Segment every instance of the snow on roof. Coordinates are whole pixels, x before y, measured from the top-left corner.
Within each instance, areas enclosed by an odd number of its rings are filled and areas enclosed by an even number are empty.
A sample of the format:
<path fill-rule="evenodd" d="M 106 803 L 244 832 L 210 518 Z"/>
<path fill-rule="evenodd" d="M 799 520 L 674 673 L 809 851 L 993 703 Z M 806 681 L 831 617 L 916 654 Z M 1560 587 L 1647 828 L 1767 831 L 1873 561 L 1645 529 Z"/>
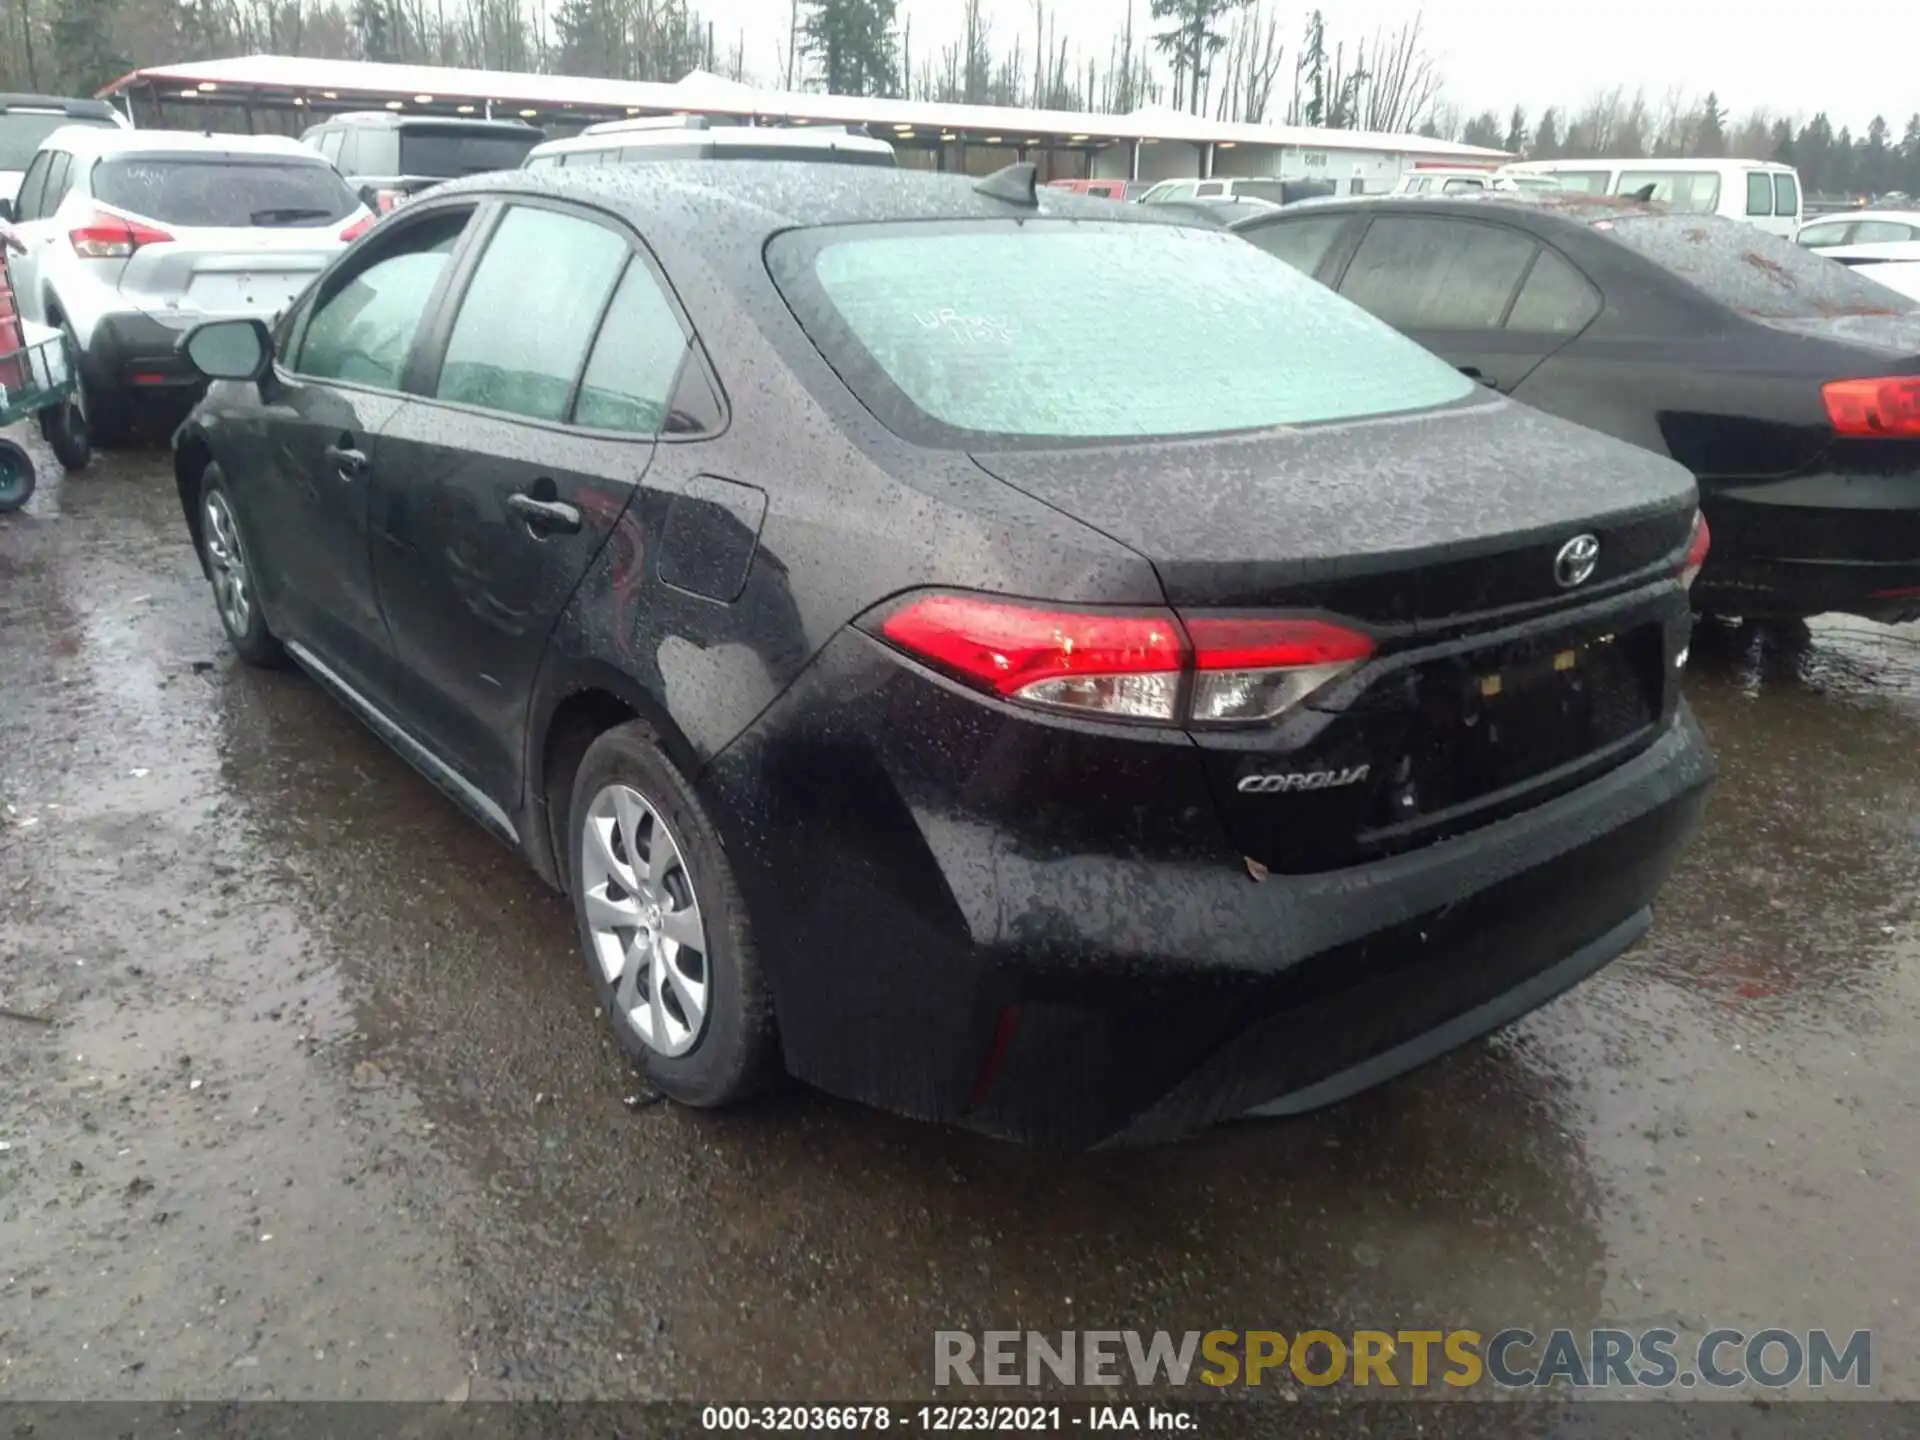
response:
<path fill-rule="evenodd" d="M 581 118 L 686 110 L 778 121 L 863 124 L 907 138 L 998 136 L 1011 146 L 1028 140 L 1084 145 L 1137 140 L 1391 152 L 1412 157 L 1506 159 L 1505 152 L 1411 135 L 1230 122 L 1156 108 L 1118 115 L 766 90 L 697 70 L 676 84 L 253 54 L 231 59 L 149 67 L 123 77 L 100 91 L 101 96 L 152 88 L 162 99 L 218 102 L 242 95 L 265 101 L 301 98 L 320 105 L 390 99 L 439 106 L 451 102 L 550 112 L 583 111 Z"/>

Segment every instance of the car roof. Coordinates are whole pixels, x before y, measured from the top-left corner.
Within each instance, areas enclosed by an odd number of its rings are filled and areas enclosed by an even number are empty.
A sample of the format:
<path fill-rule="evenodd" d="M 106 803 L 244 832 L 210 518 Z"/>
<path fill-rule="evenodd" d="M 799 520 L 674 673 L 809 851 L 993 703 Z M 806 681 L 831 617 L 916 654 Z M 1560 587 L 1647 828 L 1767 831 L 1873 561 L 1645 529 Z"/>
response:
<path fill-rule="evenodd" d="M 383 110 L 347 111 L 327 117 L 310 128 L 316 130 L 331 125 L 365 126 L 371 128 L 405 128 L 413 126 L 468 129 L 476 131 L 497 130 L 524 134 L 528 132 L 542 133 L 539 128 L 517 118 L 489 118 L 474 116 L 447 116 L 409 115 Z"/>
<path fill-rule="evenodd" d="M 1846 224 L 1861 221 L 1882 221 L 1920 226 L 1920 211 L 1897 209 L 1864 209 L 1833 212 L 1808 217 L 1800 227 L 1803 231 L 1816 225 L 1825 224 Z"/>
<path fill-rule="evenodd" d="M 1561 157 L 1549 160 L 1517 161 L 1501 166 L 1502 170 L 1521 173 L 1552 173 L 1557 170 L 1610 169 L 1659 172 L 1717 171 L 1725 169 L 1776 172 L 1788 172 L 1793 168 L 1781 162 L 1753 160 L 1735 157 L 1717 158 L 1695 157 L 1591 157 L 1585 158 Z"/>
<path fill-rule="evenodd" d="M 819 226 L 921 220 L 1019 219 L 1038 216 L 1101 220 L 1116 223 L 1179 224 L 1178 217 L 1155 213 L 1167 207 L 1118 206 L 1111 200 L 1038 185 L 1033 205 L 1010 202 L 980 191 L 977 178 L 891 167 L 757 160 L 671 160 L 632 165 L 506 171 L 455 180 L 434 188 L 434 198 L 471 192 L 544 196 L 592 205 L 624 217 L 650 236 L 671 233 L 696 245 L 722 228 L 732 228 L 739 238 L 768 237 L 782 230 Z"/>
<path fill-rule="evenodd" d="M 759 148 L 790 149 L 818 153 L 834 150 L 893 154 L 893 148 L 887 141 L 831 129 L 733 126 L 701 129 L 624 129 L 610 127 L 537 144 L 529 156 L 551 154 L 708 144 L 722 149 L 734 145 L 751 145 Z"/>
<path fill-rule="evenodd" d="M 109 103 L 97 99 L 69 97 L 26 93 L 0 93 L 0 114 L 12 110 L 22 110 L 44 113 L 63 113 L 68 115 L 101 118 L 118 118 L 118 113 Z"/>
<path fill-rule="evenodd" d="M 273 154 L 300 160 L 324 159 L 292 137 L 216 134 L 194 131 L 105 129 L 91 126 L 64 126 L 52 132 L 42 143 L 75 153 L 89 153 L 99 156 L 141 153 Z"/>
<path fill-rule="evenodd" d="M 1613 195 L 1595 195 L 1573 190 L 1485 190 L 1451 194 L 1388 194 L 1347 197 L 1321 197 L 1288 206 L 1275 213 L 1285 215 L 1305 212 L 1310 205 L 1314 214 L 1339 213 L 1365 213 L 1382 210 L 1404 213 L 1450 214 L 1460 217 L 1486 216 L 1490 209 L 1508 212 L 1507 218 L 1521 218 L 1544 224 L 1569 223 L 1586 227 L 1605 220 L 1670 213 L 1664 205 Z M 1263 215 L 1233 222 L 1233 228 L 1249 227 L 1272 216 Z"/>

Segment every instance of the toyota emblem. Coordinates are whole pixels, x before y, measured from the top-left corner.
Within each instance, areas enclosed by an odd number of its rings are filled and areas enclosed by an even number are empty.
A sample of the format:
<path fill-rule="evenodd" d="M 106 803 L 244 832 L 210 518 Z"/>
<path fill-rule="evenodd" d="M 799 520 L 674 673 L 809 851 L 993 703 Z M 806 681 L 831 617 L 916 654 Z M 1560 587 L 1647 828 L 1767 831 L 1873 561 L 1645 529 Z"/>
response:
<path fill-rule="evenodd" d="M 1600 548 L 1598 539 L 1593 534 L 1582 534 L 1567 541 L 1556 554 L 1553 568 L 1555 581 L 1563 590 L 1579 586 L 1591 577 L 1597 566 Z"/>

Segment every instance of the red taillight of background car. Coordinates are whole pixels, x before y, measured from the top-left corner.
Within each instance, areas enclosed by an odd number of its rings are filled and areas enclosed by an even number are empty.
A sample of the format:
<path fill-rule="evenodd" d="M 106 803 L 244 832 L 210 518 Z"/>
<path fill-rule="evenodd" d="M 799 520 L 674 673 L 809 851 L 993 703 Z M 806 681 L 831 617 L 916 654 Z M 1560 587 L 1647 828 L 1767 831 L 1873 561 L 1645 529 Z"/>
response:
<path fill-rule="evenodd" d="M 397 207 L 406 196 L 403 190 L 382 188 L 375 192 L 375 209 L 380 214 L 388 213 Z"/>
<path fill-rule="evenodd" d="M 881 634 L 905 652 L 967 683 L 1009 700 L 1058 711 L 1167 724 L 1231 724 L 1271 720 L 1374 653 L 1374 642 L 1363 633 L 1315 619 L 1194 616 L 1183 623 L 1165 611 L 1053 610 L 980 596 L 935 594 L 918 597 L 886 618 Z"/>
<path fill-rule="evenodd" d="M 1838 435 L 1862 438 L 1920 438 L 1920 376 L 1838 380 L 1823 386 L 1822 395 L 1833 427 Z"/>
<path fill-rule="evenodd" d="M 350 224 L 340 232 L 339 239 L 344 242 L 351 243 L 372 228 L 377 221 L 377 216 L 369 214 Z"/>
<path fill-rule="evenodd" d="M 1697 509 L 1681 574 L 1683 585 L 1690 588 L 1703 568 L 1710 550 L 1711 538 L 1708 525 L 1703 514 Z"/>
<path fill-rule="evenodd" d="M 171 242 L 176 238 L 164 229 L 102 212 L 96 212 L 81 226 L 69 232 L 69 240 L 77 255 L 90 259 L 108 259 L 127 258 L 144 245 Z"/>

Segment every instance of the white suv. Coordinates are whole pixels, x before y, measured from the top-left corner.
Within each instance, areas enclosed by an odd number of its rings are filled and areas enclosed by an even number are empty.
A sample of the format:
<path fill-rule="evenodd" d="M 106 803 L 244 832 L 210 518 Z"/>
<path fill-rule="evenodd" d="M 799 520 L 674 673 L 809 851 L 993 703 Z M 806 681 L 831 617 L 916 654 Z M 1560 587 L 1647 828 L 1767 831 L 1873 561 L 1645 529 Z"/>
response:
<path fill-rule="evenodd" d="M 114 445 L 124 436 L 134 395 L 197 390 L 201 379 L 175 347 L 180 336 L 204 319 L 275 316 L 374 218 L 330 163 L 292 138 L 64 127 L 48 135 L 26 170 L 13 206 L 15 228 L 26 249 L 11 260 L 16 299 L 25 317 L 66 330 L 79 358 L 80 401 L 94 444 Z"/>
<path fill-rule="evenodd" d="M 766 159 L 893 166 L 897 162 L 892 144 L 836 125 L 786 128 L 736 125 L 712 125 L 705 116 L 640 118 L 589 125 L 578 135 L 533 146 L 521 168 L 535 170 L 566 166 L 625 164 L 684 159 Z"/>

